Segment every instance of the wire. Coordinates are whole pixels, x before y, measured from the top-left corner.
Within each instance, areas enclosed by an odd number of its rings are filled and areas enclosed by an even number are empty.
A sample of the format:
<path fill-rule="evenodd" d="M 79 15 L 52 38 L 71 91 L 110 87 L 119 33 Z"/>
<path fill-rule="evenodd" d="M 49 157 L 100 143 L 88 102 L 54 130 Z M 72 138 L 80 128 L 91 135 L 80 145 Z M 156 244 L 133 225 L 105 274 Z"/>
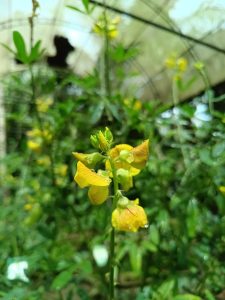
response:
<path fill-rule="evenodd" d="M 98 6 L 103 7 L 111 11 L 115 12 L 119 14 L 124 15 L 141 22 L 145 24 L 149 25 L 161 30 L 165 31 L 174 35 L 178 36 L 196 43 L 197 44 L 201 45 L 221 53 L 225 54 L 225 49 L 220 48 L 211 44 L 198 39 L 193 37 L 189 35 L 184 34 L 180 32 L 167 27 L 160 24 L 146 19 L 139 16 L 135 15 L 131 13 L 126 12 L 117 8 L 101 3 L 95 0 L 90 0 L 90 2 L 97 5 Z"/>

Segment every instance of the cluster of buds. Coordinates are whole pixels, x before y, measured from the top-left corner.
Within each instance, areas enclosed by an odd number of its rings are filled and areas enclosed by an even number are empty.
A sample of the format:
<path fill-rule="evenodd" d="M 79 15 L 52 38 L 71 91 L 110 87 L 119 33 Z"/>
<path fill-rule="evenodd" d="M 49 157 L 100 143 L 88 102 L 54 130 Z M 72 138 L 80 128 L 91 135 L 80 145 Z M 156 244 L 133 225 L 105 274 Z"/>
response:
<path fill-rule="evenodd" d="M 187 69 L 188 65 L 188 61 L 184 58 L 183 57 L 177 58 L 176 54 L 174 54 L 172 55 L 166 59 L 165 64 L 167 68 L 173 70 L 174 74 L 174 80 L 180 80 Z"/>
<path fill-rule="evenodd" d="M 52 107 L 53 101 L 54 100 L 50 97 L 39 97 L 41 98 L 37 98 L 35 102 L 37 111 L 41 113 L 46 113 L 49 109 L 51 105 Z"/>
<path fill-rule="evenodd" d="M 28 148 L 35 152 L 40 152 L 42 148 L 44 143 L 49 143 L 52 139 L 52 133 L 47 129 L 40 130 L 39 128 L 33 128 L 33 129 L 27 132 L 26 134 L 28 138 L 27 145 Z"/>
<path fill-rule="evenodd" d="M 90 140 L 94 148 L 95 147 L 96 149 L 100 149 L 101 151 L 106 153 L 111 147 L 113 140 L 113 136 L 110 130 L 106 127 L 104 132 L 103 132 L 100 130 L 97 134 L 93 135 L 90 136 Z"/>
<path fill-rule="evenodd" d="M 101 36 L 103 36 L 108 35 L 106 36 L 110 39 L 115 39 L 118 35 L 118 28 L 117 30 L 118 25 L 120 22 L 120 17 L 116 17 L 112 19 L 109 19 L 107 16 L 101 15 L 98 20 L 94 25 L 93 28 L 93 32 Z"/>
<path fill-rule="evenodd" d="M 113 136 L 110 130 L 107 127 L 104 131 L 100 131 L 90 137 L 92 145 L 101 151 L 88 154 L 73 152 L 73 154 L 78 161 L 76 173 L 74 179 L 80 188 L 89 187 L 88 196 L 92 204 L 99 205 L 103 203 L 109 198 L 110 192 L 110 186 L 111 182 L 118 182 L 119 188 L 114 196 L 113 204 L 115 204 L 115 208 L 112 213 L 112 226 L 118 230 L 136 232 L 140 227 L 147 227 L 147 218 L 144 210 L 139 204 L 138 199 L 131 201 L 122 194 L 122 191 L 127 191 L 133 187 L 133 177 L 139 174 L 140 170 L 144 168 L 147 162 L 149 153 L 149 141 L 146 140 L 135 148 L 127 144 L 119 144 L 112 148 Z M 95 171 L 97 165 L 102 164 L 105 168 Z"/>

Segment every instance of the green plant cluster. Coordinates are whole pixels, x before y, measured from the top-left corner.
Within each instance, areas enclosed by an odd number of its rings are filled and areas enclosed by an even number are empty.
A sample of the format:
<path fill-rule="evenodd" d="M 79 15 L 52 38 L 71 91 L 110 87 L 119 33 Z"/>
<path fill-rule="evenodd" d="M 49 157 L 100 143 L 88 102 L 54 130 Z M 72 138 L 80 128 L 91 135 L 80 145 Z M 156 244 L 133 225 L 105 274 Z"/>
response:
<path fill-rule="evenodd" d="M 28 66 L 22 71 L 8 76 L 3 80 L 7 135 L 7 154 L 2 161 L 4 177 L 0 184 L 0 241 L 1 245 L 0 258 L 0 298 L 6 300 L 69 299 L 106 299 L 108 291 L 108 261 L 102 266 L 94 256 L 94 249 L 99 246 L 109 249 L 109 207 L 93 207 L 87 199 L 86 191 L 78 189 L 73 179 L 76 170 L 72 151 L 91 153 L 89 136 L 107 125 L 114 134 L 115 144 L 124 143 L 136 145 L 149 137 L 150 143 L 150 157 L 146 167 L 137 178 L 134 186 L 129 192 L 129 199 L 140 198 L 148 216 L 149 228 L 140 230 L 138 234 L 120 232 L 116 237 L 116 299 L 157 300 L 216 300 L 224 292 L 225 280 L 224 252 L 225 246 L 225 194 L 221 186 L 225 186 L 225 114 L 211 108 L 214 102 L 219 101 L 208 89 L 204 95 L 189 102 L 173 106 L 163 105 L 158 98 L 143 102 L 132 96 L 132 92 L 122 89 L 122 83 L 133 76 L 129 64 L 139 56 L 137 47 L 126 48 L 121 42 L 112 41 L 105 49 L 111 84 L 110 91 L 102 91 L 102 71 L 100 62 L 92 73 L 82 77 L 67 71 L 49 69 L 43 62 L 37 62 L 42 54 L 39 50 L 40 42 L 36 43 L 27 59 L 23 59 L 25 48 L 19 33 L 14 33 L 14 41 L 17 51 L 17 56 Z M 9 259 L 20 258 L 28 262 L 26 274 L 30 282 L 25 282 L 20 279 L 10 280 L 6 277 Z M 204 107 L 203 116 L 198 113 L 199 107 Z M 90 1 L 83 1 L 87 8 Z"/>

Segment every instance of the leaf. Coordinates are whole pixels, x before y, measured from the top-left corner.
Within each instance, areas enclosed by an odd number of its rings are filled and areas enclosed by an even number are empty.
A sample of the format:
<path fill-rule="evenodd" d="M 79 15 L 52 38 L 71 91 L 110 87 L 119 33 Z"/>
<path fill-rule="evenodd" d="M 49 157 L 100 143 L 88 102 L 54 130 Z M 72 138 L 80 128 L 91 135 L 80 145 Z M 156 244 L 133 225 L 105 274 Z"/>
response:
<path fill-rule="evenodd" d="M 157 228 L 153 223 L 150 227 L 150 240 L 153 244 L 157 246 L 159 243 L 159 232 Z"/>
<path fill-rule="evenodd" d="M 84 12 L 78 8 L 74 6 L 68 5 L 66 7 L 73 10 L 77 11 L 83 14 L 84 14 Z"/>
<path fill-rule="evenodd" d="M 108 102 L 106 102 L 106 106 L 109 112 L 111 113 L 113 117 L 119 121 L 121 121 L 121 117 L 119 113 L 118 107 L 114 104 L 112 104 Z"/>
<path fill-rule="evenodd" d="M 16 52 L 12 50 L 9 46 L 3 43 L 0 43 L 4 48 L 13 54 L 16 55 Z"/>
<path fill-rule="evenodd" d="M 209 149 L 205 148 L 201 149 L 199 151 L 199 156 L 201 161 L 206 164 L 210 166 L 211 166 L 215 163 L 214 162 L 211 158 L 210 152 Z"/>
<path fill-rule="evenodd" d="M 158 288 L 157 293 L 162 297 L 159 299 L 163 300 L 166 299 L 164 300 L 170 299 L 171 294 L 172 295 L 174 287 L 175 287 L 175 280 L 173 279 L 169 279 L 171 280 L 168 280 L 162 283 L 162 285 Z"/>
<path fill-rule="evenodd" d="M 90 123 L 94 125 L 95 124 L 99 121 L 103 113 L 104 109 L 104 103 L 102 102 L 97 103 L 99 104 L 90 107 L 91 118 L 90 119 Z"/>
<path fill-rule="evenodd" d="M 71 280 L 73 276 L 74 267 L 71 268 L 62 272 L 56 276 L 52 283 L 51 288 L 55 290 L 60 290 L 68 284 Z"/>
<path fill-rule="evenodd" d="M 206 300 L 216 300 L 216 299 L 211 292 L 207 289 L 206 291 L 205 289 L 205 294 Z"/>
<path fill-rule="evenodd" d="M 181 295 L 178 295 L 173 298 L 173 300 L 201 300 L 203 299 L 199 297 L 191 294 L 185 294 Z"/>
<path fill-rule="evenodd" d="M 139 274 L 141 273 L 142 261 L 142 255 L 140 247 L 134 244 L 132 244 L 131 246 L 130 244 L 129 256 L 132 269 L 135 273 Z"/>
<path fill-rule="evenodd" d="M 36 44 L 32 47 L 31 52 L 29 58 L 29 63 L 33 62 L 38 60 L 42 54 L 44 50 L 41 50 L 40 52 L 41 40 L 37 41 Z"/>
<path fill-rule="evenodd" d="M 86 12 L 89 12 L 89 6 L 90 0 L 82 0 L 82 2 L 85 8 Z"/>
<path fill-rule="evenodd" d="M 219 143 L 218 143 L 215 145 L 214 146 L 212 149 L 212 156 L 216 158 L 222 155 L 225 151 L 225 143 L 224 141 Z"/>
<path fill-rule="evenodd" d="M 17 31 L 13 31 L 13 38 L 14 44 L 17 50 L 17 55 L 16 55 L 19 60 L 24 63 L 28 63 L 28 56 L 27 54 L 25 42 L 21 34 Z"/>
<path fill-rule="evenodd" d="M 195 237 L 198 227 L 199 224 L 201 219 L 200 216 L 199 210 L 197 205 L 197 201 L 195 199 L 191 199 L 188 204 L 187 211 L 187 221 L 186 219 L 187 224 L 188 236 L 192 238 Z"/>

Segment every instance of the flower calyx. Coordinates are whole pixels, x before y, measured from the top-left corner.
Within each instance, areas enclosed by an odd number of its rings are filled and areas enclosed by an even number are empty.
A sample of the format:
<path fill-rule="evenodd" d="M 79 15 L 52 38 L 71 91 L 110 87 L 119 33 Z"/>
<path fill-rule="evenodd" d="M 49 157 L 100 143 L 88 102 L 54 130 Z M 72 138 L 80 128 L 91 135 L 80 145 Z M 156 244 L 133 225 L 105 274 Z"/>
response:
<path fill-rule="evenodd" d="M 96 152 L 89 154 L 82 153 L 76 152 L 72 152 L 72 153 L 77 160 L 82 162 L 83 164 L 89 168 L 94 168 L 96 165 L 97 164 L 103 161 L 106 158 L 103 155 L 98 152 Z"/>

